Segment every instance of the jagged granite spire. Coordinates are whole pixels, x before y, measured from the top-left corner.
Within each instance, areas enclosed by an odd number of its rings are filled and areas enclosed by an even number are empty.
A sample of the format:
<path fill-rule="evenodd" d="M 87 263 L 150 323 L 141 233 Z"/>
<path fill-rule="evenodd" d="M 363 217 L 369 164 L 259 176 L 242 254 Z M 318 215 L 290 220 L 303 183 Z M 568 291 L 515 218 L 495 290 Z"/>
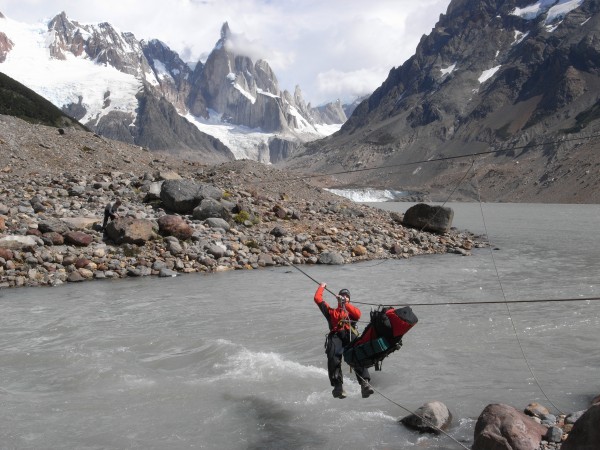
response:
<path fill-rule="evenodd" d="M 222 26 L 220 34 L 221 36 L 221 40 L 226 40 L 230 38 L 231 36 L 231 31 L 229 27 L 228 22 L 224 22 L 224 23 Z"/>

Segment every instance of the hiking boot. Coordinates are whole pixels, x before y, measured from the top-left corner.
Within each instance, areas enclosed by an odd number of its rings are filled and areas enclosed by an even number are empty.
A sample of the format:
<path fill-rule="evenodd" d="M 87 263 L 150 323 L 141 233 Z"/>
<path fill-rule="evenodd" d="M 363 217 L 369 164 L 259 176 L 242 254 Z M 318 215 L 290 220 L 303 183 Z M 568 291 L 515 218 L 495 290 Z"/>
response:
<path fill-rule="evenodd" d="M 368 398 L 372 393 L 373 395 L 374 391 L 369 382 L 365 380 L 361 385 L 361 390 L 362 398 Z"/>
<path fill-rule="evenodd" d="M 343 385 L 341 384 L 337 384 L 332 391 L 332 394 L 334 398 L 338 398 L 342 399 L 346 398 L 347 395 L 343 388 Z"/>

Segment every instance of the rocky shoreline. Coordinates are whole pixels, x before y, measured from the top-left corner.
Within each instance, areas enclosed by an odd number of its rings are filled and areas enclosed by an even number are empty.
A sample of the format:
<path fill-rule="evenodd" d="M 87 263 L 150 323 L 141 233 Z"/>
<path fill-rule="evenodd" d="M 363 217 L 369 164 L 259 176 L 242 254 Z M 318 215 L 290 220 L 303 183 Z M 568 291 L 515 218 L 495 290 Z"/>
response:
<path fill-rule="evenodd" d="M 236 161 L 212 167 L 196 166 L 182 176 L 173 171 L 159 169 L 141 174 L 113 171 L 96 173 L 35 174 L 31 177 L 15 177 L 9 169 L 0 175 L 0 288 L 28 286 L 56 286 L 66 282 L 144 276 L 174 276 L 179 273 L 212 272 L 297 264 L 341 264 L 374 259 L 407 258 L 418 255 L 451 252 L 466 256 L 473 247 L 485 245 L 468 232 L 430 233 L 402 226 L 402 216 L 351 202 L 310 185 L 306 181 L 274 168 L 250 161 Z M 167 205 L 160 190 L 164 181 L 180 183 L 177 188 L 189 183 L 210 190 L 202 211 L 182 209 L 170 200 Z M 104 234 L 101 228 L 104 206 L 116 198 L 123 200 L 119 218 L 109 224 Z"/>

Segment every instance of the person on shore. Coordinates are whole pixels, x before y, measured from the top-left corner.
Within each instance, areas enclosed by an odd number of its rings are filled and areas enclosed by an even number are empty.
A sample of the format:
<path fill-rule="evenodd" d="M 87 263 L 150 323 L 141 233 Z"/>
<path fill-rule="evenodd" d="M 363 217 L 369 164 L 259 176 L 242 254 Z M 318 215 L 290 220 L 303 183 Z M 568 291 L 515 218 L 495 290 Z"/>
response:
<path fill-rule="evenodd" d="M 108 203 L 104 210 L 104 219 L 102 229 L 104 232 L 109 221 L 119 217 L 118 210 L 121 205 L 121 201 L 118 197 L 113 203 Z"/>
<path fill-rule="evenodd" d="M 333 387 L 332 393 L 333 397 L 342 399 L 347 396 L 343 388 L 342 357 L 344 348 L 358 334 L 354 326 L 361 316 L 361 310 L 350 303 L 350 293 L 348 289 L 341 289 L 337 296 L 338 303 L 337 308 L 332 308 L 323 299 L 323 293 L 326 287 L 326 283 L 321 283 L 314 295 L 315 302 L 328 322 L 329 328 L 325 347 L 327 356 L 328 375 L 330 382 Z M 370 376 L 367 368 L 354 368 L 358 382 L 361 386 L 361 392 L 363 399 L 368 397 L 375 392 L 369 383 Z"/>

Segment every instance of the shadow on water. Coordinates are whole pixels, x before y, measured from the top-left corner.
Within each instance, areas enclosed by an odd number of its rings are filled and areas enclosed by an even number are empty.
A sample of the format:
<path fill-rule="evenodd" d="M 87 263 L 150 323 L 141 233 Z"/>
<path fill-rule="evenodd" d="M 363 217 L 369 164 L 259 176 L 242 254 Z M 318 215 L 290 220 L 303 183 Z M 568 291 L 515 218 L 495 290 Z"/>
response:
<path fill-rule="evenodd" d="M 243 397 L 238 397 L 224 394 L 224 400 L 234 402 L 236 406 L 236 414 L 246 419 L 247 424 L 247 450 L 281 449 L 324 448 L 328 442 L 323 437 L 308 428 L 293 424 L 296 418 L 295 414 L 275 402 L 252 395 Z"/>

